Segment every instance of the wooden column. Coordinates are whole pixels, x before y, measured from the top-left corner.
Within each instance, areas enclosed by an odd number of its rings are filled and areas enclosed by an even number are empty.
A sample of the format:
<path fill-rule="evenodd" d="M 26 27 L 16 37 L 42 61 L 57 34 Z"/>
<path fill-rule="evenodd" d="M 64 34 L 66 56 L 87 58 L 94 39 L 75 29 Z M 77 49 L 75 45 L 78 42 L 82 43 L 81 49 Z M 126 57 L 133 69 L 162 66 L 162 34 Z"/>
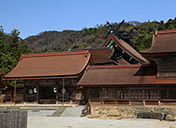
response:
<path fill-rule="evenodd" d="M 161 105 L 160 102 L 161 97 L 160 92 L 160 86 L 158 84 L 157 88 L 158 98 L 158 105 L 160 106 Z"/>
<path fill-rule="evenodd" d="M 56 104 L 58 104 L 59 92 L 58 93 L 59 90 L 59 86 L 58 88 L 59 84 L 58 86 L 59 82 L 57 79 L 56 84 L 57 91 L 56 94 Z"/>
<path fill-rule="evenodd" d="M 131 95 L 130 97 L 131 91 L 130 93 L 131 89 L 130 91 L 130 85 L 128 88 L 128 93 L 129 105 L 131 105 Z"/>
<path fill-rule="evenodd" d="M 64 106 L 64 80 L 63 78 L 63 83 L 62 96 L 62 103 Z"/>
<path fill-rule="evenodd" d="M 24 81 L 24 85 L 23 96 L 23 104 L 25 102 L 25 98 L 26 86 L 25 82 Z"/>
<path fill-rule="evenodd" d="M 39 83 L 37 81 L 37 91 L 36 102 L 38 105 L 39 97 Z"/>
<path fill-rule="evenodd" d="M 88 86 L 87 91 L 86 98 L 86 102 L 89 102 L 90 98 L 91 100 L 90 92 L 90 88 Z"/>
<path fill-rule="evenodd" d="M 1 102 L 0 102 L 2 105 L 2 94 L 1 92 L 0 99 L 1 97 Z"/>
<path fill-rule="evenodd" d="M 142 88 L 143 92 L 142 91 L 143 102 L 144 107 L 145 105 L 145 87 L 143 86 Z"/>
<path fill-rule="evenodd" d="M 88 100 L 92 98 L 91 95 L 91 90 L 89 86 L 88 88 Z"/>
<path fill-rule="evenodd" d="M 14 105 L 16 101 L 16 81 L 15 79 L 14 91 Z"/>
<path fill-rule="evenodd" d="M 70 94 L 69 99 L 70 101 L 69 102 L 70 104 L 74 103 L 74 101 L 72 97 L 71 99 L 72 95 L 72 90 L 70 88 Z M 71 78 L 71 82 L 70 86 L 74 86 L 74 80 L 75 79 Z M 84 91 L 85 91 L 85 90 L 84 89 Z M 85 94 L 85 93 L 84 92 L 84 94 Z M 84 98 L 85 98 L 85 97 L 84 96 Z"/>

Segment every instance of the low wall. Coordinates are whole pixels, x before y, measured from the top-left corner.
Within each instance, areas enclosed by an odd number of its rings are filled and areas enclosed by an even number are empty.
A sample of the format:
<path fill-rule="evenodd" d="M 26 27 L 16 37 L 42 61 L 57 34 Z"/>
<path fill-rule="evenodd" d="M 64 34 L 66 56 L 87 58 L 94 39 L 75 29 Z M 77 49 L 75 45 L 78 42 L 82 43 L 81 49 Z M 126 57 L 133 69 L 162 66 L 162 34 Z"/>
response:
<path fill-rule="evenodd" d="M 161 119 L 173 121 L 174 120 L 176 120 L 176 107 L 169 107 L 151 106 L 150 107 L 148 106 L 116 106 L 100 106 L 92 105 L 91 108 L 91 112 L 90 116 L 92 117 L 107 118 L 115 119 L 132 118 L 137 118 L 140 113 L 141 116 L 141 113 L 146 114 L 146 113 L 153 114 L 158 113 L 162 114 L 162 115 Z"/>

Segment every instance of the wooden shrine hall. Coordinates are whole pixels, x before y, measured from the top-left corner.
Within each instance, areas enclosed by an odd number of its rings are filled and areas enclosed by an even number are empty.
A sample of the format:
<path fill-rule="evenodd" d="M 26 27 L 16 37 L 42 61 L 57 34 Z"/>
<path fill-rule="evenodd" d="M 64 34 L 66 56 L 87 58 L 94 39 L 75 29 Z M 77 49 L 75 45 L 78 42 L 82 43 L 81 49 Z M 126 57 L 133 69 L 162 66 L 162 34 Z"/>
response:
<path fill-rule="evenodd" d="M 23 94 L 23 102 L 44 104 L 49 103 L 70 103 L 85 104 L 87 103 L 103 105 L 107 104 L 124 105 L 176 105 L 176 49 L 175 51 L 176 43 L 176 30 L 157 31 L 153 37 L 153 40 L 151 48 L 145 51 L 139 53 L 135 50 L 131 41 L 130 32 L 126 34 L 122 31 L 118 30 L 123 22 L 116 28 L 113 28 L 109 31 L 105 41 L 100 48 L 84 49 L 73 50 L 65 52 L 51 53 L 43 53 L 22 55 L 19 62 L 16 67 L 3 78 L 5 80 L 10 80 L 21 81 L 24 83 Z M 13 93 L 13 100 L 15 103 L 18 90 L 15 83 Z"/>
<path fill-rule="evenodd" d="M 156 64 L 146 64 L 148 63 L 140 64 L 122 65 L 94 66 L 90 66 L 86 69 L 85 73 L 81 79 L 77 84 L 80 88 L 84 88 L 86 91 L 87 100 L 89 100 L 90 104 L 102 105 L 106 104 L 127 105 L 176 105 L 176 45 L 176 30 L 168 30 L 164 31 L 157 31 L 153 37 L 153 40 L 151 48 L 145 51 L 141 51 L 140 53 L 149 60 Z"/>
<path fill-rule="evenodd" d="M 22 55 L 19 62 L 15 68 L 8 74 L 5 77 L 6 80 L 22 80 L 24 83 L 24 102 L 28 102 L 47 103 L 51 103 L 66 102 L 72 100 L 74 100 L 74 98 L 81 100 L 81 96 L 79 92 L 76 88 L 76 83 L 80 78 L 89 61 L 90 57 L 90 53 L 87 51 L 78 51 L 74 52 L 68 52 L 54 53 L 34 54 Z M 78 91 L 76 97 L 74 93 L 75 88 L 77 92 Z"/>

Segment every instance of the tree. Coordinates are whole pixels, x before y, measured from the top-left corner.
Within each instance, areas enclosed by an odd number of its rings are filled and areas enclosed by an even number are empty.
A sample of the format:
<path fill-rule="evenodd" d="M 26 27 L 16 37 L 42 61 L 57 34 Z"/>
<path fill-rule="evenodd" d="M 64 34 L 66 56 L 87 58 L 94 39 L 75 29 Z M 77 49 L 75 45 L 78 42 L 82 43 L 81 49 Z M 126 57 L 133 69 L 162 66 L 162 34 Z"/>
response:
<path fill-rule="evenodd" d="M 8 34 L 4 33 L 3 27 L 1 25 L 0 30 L 0 70 L 2 71 L 3 75 L 5 75 L 14 68 L 17 64 L 22 54 L 32 53 L 30 52 L 32 52 L 30 48 L 28 46 L 19 36 L 20 32 L 16 29 L 12 30 L 11 33 L 12 34 Z"/>

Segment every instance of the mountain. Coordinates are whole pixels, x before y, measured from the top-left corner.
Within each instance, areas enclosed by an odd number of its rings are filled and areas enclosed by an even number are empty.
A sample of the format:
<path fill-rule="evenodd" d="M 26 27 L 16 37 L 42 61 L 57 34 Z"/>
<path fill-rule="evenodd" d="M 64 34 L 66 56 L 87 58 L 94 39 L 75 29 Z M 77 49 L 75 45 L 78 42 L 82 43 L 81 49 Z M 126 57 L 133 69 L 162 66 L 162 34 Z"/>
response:
<path fill-rule="evenodd" d="M 93 48 L 100 47 L 101 45 L 105 40 L 105 38 L 108 32 L 111 28 L 110 26 L 115 27 L 116 27 L 120 24 L 117 23 L 111 23 L 111 25 L 106 24 L 102 25 L 97 25 L 96 27 L 92 28 L 83 28 L 82 30 L 76 31 L 71 30 L 57 31 L 46 31 L 39 34 L 35 36 L 31 36 L 25 39 L 25 41 L 31 49 L 32 51 L 39 52 L 53 52 L 66 51 L 70 49 L 71 48 Z M 135 21 L 126 22 L 121 26 L 120 30 L 125 30 L 123 31 L 128 32 L 133 28 L 134 28 L 133 32 L 131 34 L 133 37 L 132 41 L 137 51 L 148 49 L 151 45 L 152 41 L 152 35 L 153 37 L 155 31 L 157 30 L 176 29 L 176 18 L 174 19 L 169 19 L 165 24 L 164 21 L 154 21 L 150 22 L 150 21 L 142 23 Z"/>

